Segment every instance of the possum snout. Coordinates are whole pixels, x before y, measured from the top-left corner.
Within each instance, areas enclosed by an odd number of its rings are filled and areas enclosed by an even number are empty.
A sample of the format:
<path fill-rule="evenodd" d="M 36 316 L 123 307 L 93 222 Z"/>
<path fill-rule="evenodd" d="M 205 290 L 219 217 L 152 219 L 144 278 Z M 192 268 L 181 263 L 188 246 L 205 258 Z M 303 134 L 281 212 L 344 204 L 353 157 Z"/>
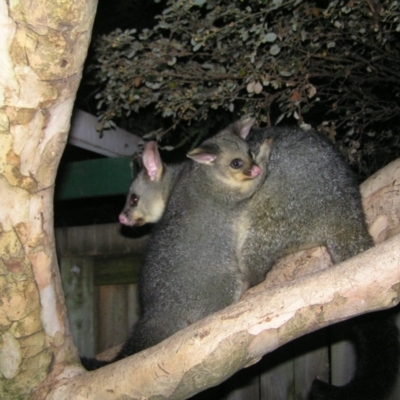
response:
<path fill-rule="evenodd" d="M 129 221 L 130 222 L 127 216 L 123 213 L 122 212 L 119 216 L 119 221 L 120 223 L 125 225 L 129 225 Z"/>
<path fill-rule="evenodd" d="M 249 177 L 252 178 L 254 178 L 261 174 L 261 168 L 256 165 L 254 165 L 249 169 L 244 171 L 244 174 Z"/>

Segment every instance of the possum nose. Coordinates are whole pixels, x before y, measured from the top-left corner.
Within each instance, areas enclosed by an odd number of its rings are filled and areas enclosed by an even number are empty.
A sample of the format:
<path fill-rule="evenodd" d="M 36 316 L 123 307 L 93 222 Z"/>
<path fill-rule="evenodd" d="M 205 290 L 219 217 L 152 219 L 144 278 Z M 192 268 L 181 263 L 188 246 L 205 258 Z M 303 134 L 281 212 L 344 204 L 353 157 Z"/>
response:
<path fill-rule="evenodd" d="M 245 170 L 244 173 L 246 175 L 250 178 L 254 178 L 261 174 L 261 168 L 256 165 L 254 165 L 249 169 Z"/>
<path fill-rule="evenodd" d="M 119 222 L 122 224 L 127 225 L 128 223 L 128 219 L 125 215 L 121 213 L 119 216 Z"/>
<path fill-rule="evenodd" d="M 247 175 L 252 178 L 254 178 L 261 174 L 261 168 L 256 165 L 253 165 L 250 169 L 246 171 L 246 175 Z"/>

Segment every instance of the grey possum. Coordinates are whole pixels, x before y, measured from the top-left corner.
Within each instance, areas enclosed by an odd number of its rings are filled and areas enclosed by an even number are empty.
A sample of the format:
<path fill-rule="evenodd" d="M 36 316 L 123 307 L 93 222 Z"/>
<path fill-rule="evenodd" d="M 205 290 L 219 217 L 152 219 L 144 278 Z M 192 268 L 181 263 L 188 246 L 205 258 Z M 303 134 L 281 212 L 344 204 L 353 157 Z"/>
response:
<path fill-rule="evenodd" d="M 119 221 L 123 224 L 129 226 L 141 226 L 148 223 L 156 223 L 162 216 L 173 185 L 184 163 L 173 164 L 165 165 L 162 161 L 158 151 L 156 142 L 151 141 L 145 144 L 142 155 L 142 167 L 140 171 L 132 182 L 128 192 L 125 206 L 119 216 Z"/>
<path fill-rule="evenodd" d="M 230 126 L 187 154 L 190 160 L 184 162 L 171 186 L 171 194 L 167 202 L 163 216 L 155 226 L 146 252 L 139 282 L 139 292 L 142 314 L 117 356 L 112 361 L 118 360 L 156 344 L 192 323 L 238 301 L 249 285 L 238 265 L 236 252 L 237 244 L 237 223 L 250 198 L 260 187 L 265 177 L 263 169 L 256 165 L 249 153 L 248 146 L 239 136 L 247 136 L 252 121 L 240 121 Z M 94 360 L 82 359 L 83 365 L 88 369 L 94 369 L 108 363 Z M 264 162 L 269 152 L 269 142 L 265 141 L 260 147 L 259 159 Z"/>
<path fill-rule="evenodd" d="M 246 276 L 246 280 L 250 285 L 254 285 L 265 279 L 267 272 L 280 257 L 297 249 L 325 244 L 335 264 L 373 246 L 372 241 L 367 231 L 357 183 L 353 174 L 337 150 L 323 137 L 312 131 L 304 132 L 299 129 L 268 128 L 270 129 L 252 129 L 246 139 L 252 152 L 257 155 L 261 144 L 266 139 L 272 139 L 273 143 L 269 159 L 263 153 L 264 160 L 257 160 L 266 170 L 267 177 L 260 189 L 246 205 L 245 211 L 239 216 L 240 223 L 236 226 L 240 229 L 238 248 L 240 269 Z M 355 342 L 358 356 L 358 366 L 355 377 L 348 385 L 338 388 L 316 381 L 312 389 L 312 395 L 315 400 L 331 399 L 376 400 L 387 398 L 395 382 L 399 366 L 399 346 L 397 329 L 392 319 L 385 317 L 385 313 L 374 314 L 376 322 L 360 322 L 364 319 L 354 319 Z M 164 206 L 171 188 L 170 181 L 163 182 Z M 147 220 L 153 222 L 156 218 L 148 216 Z"/>
<path fill-rule="evenodd" d="M 247 226 L 244 243 L 239 252 L 241 258 L 240 262 L 249 272 L 252 286 L 264 280 L 266 274 L 279 258 L 296 250 L 322 245 L 326 246 L 334 263 L 338 263 L 374 246 L 367 229 L 358 186 L 355 176 L 341 155 L 327 139 L 314 131 L 306 131 L 296 128 L 275 128 L 253 128 L 246 140 L 257 161 L 258 146 L 267 138 L 274 141 L 267 164 L 267 177 L 260 189 L 252 199 L 243 217 Z"/>
<path fill-rule="evenodd" d="M 355 255 L 373 246 L 373 242 L 368 232 L 363 211 L 357 182 L 354 175 L 340 154 L 327 139 L 313 131 L 305 132 L 299 129 L 277 128 L 253 129 L 246 139 L 252 152 L 256 155 L 259 145 L 266 139 L 272 139 L 273 143 L 267 165 L 266 179 L 260 189 L 252 198 L 245 213 L 242 217 L 244 222 L 240 226 L 247 226 L 239 252 L 241 270 L 248 273 L 248 279 L 251 285 L 261 282 L 277 260 L 284 255 L 299 249 L 320 245 L 326 246 L 334 263 L 338 263 Z M 380 400 L 387 399 L 394 386 L 399 369 L 400 349 L 398 330 L 392 318 L 388 317 L 386 313 L 375 313 L 366 317 L 353 318 L 353 330 L 357 355 L 357 367 L 354 378 L 345 386 L 336 387 L 318 380 L 314 381 L 311 392 L 311 399 L 316 400 Z"/>
<path fill-rule="evenodd" d="M 255 164 L 249 154 L 247 144 L 239 138 L 239 132 L 247 132 L 252 124 L 240 122 L 231 126 L 189 153 L 190 160 L 184 163 L 174 184 L 162 218 L 156 225 L 146 253 L 139 284 L 142 316 L 134 327 L 131 335 L 122 348 L 118 357 L 122 358 L 156 344 L 192 323 L 237 301 L 248 285 L 238 268 L 236 250 L 236 223 L 248 200 L 259 188 L 264 178 L 262 169 Z M 263 147 L 260 154 L 266 154 L 269 148 Z"/>

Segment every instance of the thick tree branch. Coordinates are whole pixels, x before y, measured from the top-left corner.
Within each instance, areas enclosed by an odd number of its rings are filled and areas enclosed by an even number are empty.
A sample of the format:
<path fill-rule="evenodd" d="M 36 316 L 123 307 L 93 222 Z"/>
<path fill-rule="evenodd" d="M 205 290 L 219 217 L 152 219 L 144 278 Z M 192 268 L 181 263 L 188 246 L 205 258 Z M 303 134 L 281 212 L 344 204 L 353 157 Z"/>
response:
<path fill-rule="evenodd" d="M 327 268 L 330 263 L 322 251 L 322 264 L 318 262 L 320 270 L 311 274 L 308 259 L 315 262 L 315 251 L 303 253 L 302 262 L 291 263 L 297 268 L 290 269 L 290 260 L 283 261 L 280 266 L 284 284 L 278 284 L 279 279 L 269 278 L 265 281 L 276 285 L 265 289 L 261 286 L 248 293 L 242 301 L 188 327 L 156 346 L 126 359 L 90 373 L 74 367 L 65 370 L 64 377 L 70 377 L 67 381 L 60 383 L 47 398 L 59 400 L 75 398 L 96 399 L 115 399 L 124 396 L 135 398 L 150 398 L 158 396 L 173 399 L 183 399 L 223 381 L 239 369 L 257 362 L 263 355 L 300 336 L 339 321 L 371 311 L 392 307 L 400 301 L 400 234 L 343 263 Z M 400 159 L 372 178 L 361 189 L 369 196 L 365 199 L 369 221 L 386 218 L 378 234 L 392 232 L 400 214 L 400 202 L 398 194 L 400 187 Z M 387 202 L 391 207 L 385 209 Z"/>

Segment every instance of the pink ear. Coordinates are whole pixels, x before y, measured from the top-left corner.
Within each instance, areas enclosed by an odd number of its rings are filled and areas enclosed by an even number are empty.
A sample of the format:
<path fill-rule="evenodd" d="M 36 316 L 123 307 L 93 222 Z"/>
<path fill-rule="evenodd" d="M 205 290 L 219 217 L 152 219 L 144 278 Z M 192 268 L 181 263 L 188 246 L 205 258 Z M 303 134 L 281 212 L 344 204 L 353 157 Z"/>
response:
<path fill-rule="evenodd" d="M 215 160 L 217 156 L 215 154 L 205 153 L 196 153 L 190 152 L 192 153 L 187 154 L 188 157 L 199 163 L 204 164 L 210 164 Z"/>
<path fill-rule="evenodd" d="M 239 122 L 240 124 L 240 131 L 239 133 L 241 138 L 244 139 L 247 137 L 251 129 L 255 122 L 255 119 L 251 118 L 247 119 L 245 119 Z"/>
<path fill-rule="evenodd" d="M 145 144 L 142 157 L 144 167 L 148 176 L 151 181 L 154 181 L 159 179 L 161 175 L 163 167 L 162 161 L 158 151 L 157 144 L 155 141 L 151 141 Z"/>

